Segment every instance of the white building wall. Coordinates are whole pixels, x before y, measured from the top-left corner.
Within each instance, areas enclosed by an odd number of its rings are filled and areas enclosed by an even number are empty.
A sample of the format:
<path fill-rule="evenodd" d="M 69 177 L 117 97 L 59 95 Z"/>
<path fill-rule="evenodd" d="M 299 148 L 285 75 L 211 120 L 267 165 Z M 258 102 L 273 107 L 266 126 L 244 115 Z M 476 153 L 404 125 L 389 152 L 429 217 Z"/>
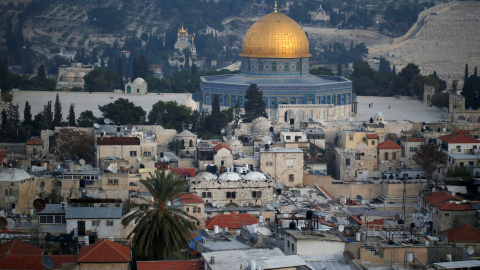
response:
<path fill-rule="evenodd" d="M 98 219 L 66 219 L 66 233 L 70 233 L 73 229 L 76 237 L 78 236 L 77 223 L 79 221 L 85 221 L 85 231 L 95 232 L 99 238 L 107 238 L 111 237 L 120 238 L 121 236 L 121 219 L 100 219 L 100 226 L 93 226 L 92 221 Z M 113 226 L 107 226 L 107 220 L 113 220 Z"/>

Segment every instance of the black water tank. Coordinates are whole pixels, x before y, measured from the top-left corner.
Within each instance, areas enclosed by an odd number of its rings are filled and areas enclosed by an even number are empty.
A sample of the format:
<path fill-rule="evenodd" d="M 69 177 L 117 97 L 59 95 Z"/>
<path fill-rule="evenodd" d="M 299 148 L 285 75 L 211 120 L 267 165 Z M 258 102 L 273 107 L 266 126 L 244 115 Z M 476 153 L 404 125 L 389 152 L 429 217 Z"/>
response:
<path fill-rule="evenodd" d="M 290 222 L 289 227 L 289 229 L 294 230 L 296 229 L 296 225 L 295 222 L 291 221 L 293 222 Z"/>
<path fill-rule="evenodd" d="M 290 121 L 290 125 L 294 125 L 294 121 L 295 122 L 294 118 L 291 118 Z"/>
<path fill-rule="evenodd" d="M 309 210 L 306 212 L 306 219 L 308 220 L 312 220 L 313 218 L 313 211 Z"/>

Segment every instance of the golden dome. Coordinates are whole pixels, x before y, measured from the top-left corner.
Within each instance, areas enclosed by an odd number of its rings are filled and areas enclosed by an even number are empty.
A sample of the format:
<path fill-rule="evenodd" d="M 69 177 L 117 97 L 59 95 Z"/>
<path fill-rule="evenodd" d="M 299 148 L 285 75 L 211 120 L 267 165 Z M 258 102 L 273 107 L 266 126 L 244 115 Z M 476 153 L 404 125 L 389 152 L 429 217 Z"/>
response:
<path fill-rule="evenodd" d="M 301 27 L 291 18 L 279 12 L 273 12 L 263 17 L 251 26 L 245 35 L 243 41 L 241 56 L 245 57 L 262 58 L 301 58 L 310 57 L 309 50 L 309 44 L 307 36 Z"/>
<path fill-rule="evenodd" d="M 179 30 L 178 35 L 186 35 L 189 33 L 184 29 L 183 24 L 182 22 L 182 28 Z"/>

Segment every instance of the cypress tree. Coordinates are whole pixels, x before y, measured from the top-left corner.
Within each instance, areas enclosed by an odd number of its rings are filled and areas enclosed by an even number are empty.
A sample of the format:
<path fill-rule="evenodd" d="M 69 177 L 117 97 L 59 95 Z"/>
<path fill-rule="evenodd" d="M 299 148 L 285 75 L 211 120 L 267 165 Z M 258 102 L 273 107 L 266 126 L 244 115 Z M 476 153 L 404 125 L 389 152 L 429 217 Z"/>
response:
<path fill-rule="evenodd" d="M 76 124 L 75 110 L 74 112 L 75 105 L 72 102 L 70 105 L 68 117 L 67 118 L 69 127 L 70 126 L 75 126 Z"/>
<path fill-rule="evenodd" d="M 212 135 L 217 135 L 221 133 L 221 127 L 220 123 L 222 119 L 222 115 L 220 109 L 219 97 L 215 94 L 213 97 L 212 106 L 211 120 L 210 123 L 211 127 Z"/>
<path fill-rule="evenodd" d="M 32 121 L 31 106 L 28 101 L 26 101 L 24 111 L 24 117 L 23 124 L 26 125 L 31 125 Z"/>
<path fill-rule="evenodd" d="M 267 117 L 266 109 L 266 104 L 263 98 L 263 93 L 259 89 L 256 84 L 250 84 L 250 85 L 246 92 L 245 99 L 244 107 L 245 113 L 243 118 L 244 122 L 250 122 L 259 117 Z"/>
<path fill-rule="evenodd" d="M 62 106 L 59 97 L 59 96 L 57 93 L 54 107 L 54 116 L 53 121 L 54 127 L 59 126 L 61 126 L 61 123 L 63 119 L 62 112 Z"/>

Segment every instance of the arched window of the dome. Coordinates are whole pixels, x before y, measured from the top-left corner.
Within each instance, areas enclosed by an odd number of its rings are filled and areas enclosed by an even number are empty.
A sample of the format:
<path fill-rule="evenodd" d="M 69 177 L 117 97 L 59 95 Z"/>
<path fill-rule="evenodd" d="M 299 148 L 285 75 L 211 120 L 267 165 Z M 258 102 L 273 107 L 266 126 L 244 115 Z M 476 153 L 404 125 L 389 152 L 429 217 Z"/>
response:
<path fill-rule="evenodd" d="M 264 104 L 265 102 L 267 109 L 269 106 L 269 104 L 267 98 L 263 98 Z"/>
<path fill-rule="evenodd" d="M 312 97 L 308 97 L 307 100 L 307 104 L 313 104 L 314 102 L 314 98 Z"/>
<path fill-rule="evenodd" d="M 328 96 L 327 95 L 326 100 L 324 104 L 331 104 L 331 98 L 332 97 Z"/>
<path fill-rule="evenodd" d="M 218 95 L 219 97 L 219 104 L 223 104 L 223 95 Z"/>
<path fill-rule="evenodd" d="M 271 98 L 271 99 L 270 103 L 272 108 L 276 108 L 276 98 Z"/>
<path fill-rule="evenodd" d="M 242 107 L 244 105 L 243 102 L 243 101 L 242 97 L 239 97 L 238 100 Z"/>
<path fill-rule="evenodd" d="M 278 104 L 288 104 L 287 99 L 288 98 L 282 97 L 278 99 Z"/>
<path fill-rule="evenodd" d="M 305 103 L 304 98 L 299 98 L 298 100 L 298 104 L 304 104 Z"/>
<path fill-rule="evenodd" d="M 210 104 L 210 94 L 206 94 L 205 97 L 205 102 L 206 104 Z"/>
<path fill-rule="evenodd" d="M 225 97 L 225 106 L 230 106 L 229 101 L 229 97 L 227 94 Z"/>
<path fill-rule="evenodd" d="M 293 96 L 290 100 L 290 104 L 296 104 L 296 100 Z"/>
<path fill-rule="evenodd" d="M 232 96 L 231 100 L 232 98 L 232 105 L 235 105 L 236 103 L 236 96 Z"/>

